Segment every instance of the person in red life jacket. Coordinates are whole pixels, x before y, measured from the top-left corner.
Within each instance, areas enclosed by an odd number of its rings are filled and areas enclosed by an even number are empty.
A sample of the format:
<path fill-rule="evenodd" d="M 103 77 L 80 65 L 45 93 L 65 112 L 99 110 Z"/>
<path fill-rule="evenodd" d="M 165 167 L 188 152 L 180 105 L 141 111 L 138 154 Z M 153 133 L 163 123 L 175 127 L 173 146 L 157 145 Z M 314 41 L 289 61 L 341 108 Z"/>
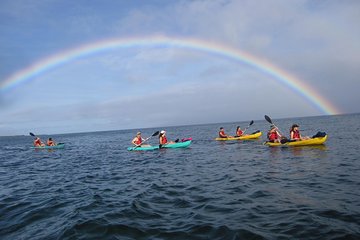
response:
<path fill-rule="evenodd" d="M 41 139 L 39 137 L 36 137 L 33 144 L 34 144 L 34 147 L 42 147 L 46 145 L 41 141 Z"/>
<path fill-rule="evenodd" d="M 219 138 L 228 138 L 233 137 L 228 135 L 225 133 L 225 132 L 223 127 L 220 127 L 220 130 L 218 134 L 219 134 Z"/>
<path fill-rule="evenodd" d="M 159 135 L 159 143 L 160 145 L 169 144 L 173 144 L 174 142 L 172 141 L 168 142 L 166 135 L 166 131 L 164 130 L 162 130 Z"/>
<path fill-rule="evenodd" d="M 299 130 L 299 126 L 297 124 L 293 124 L 291 127 L 290 132 L 290 140 L 294 140 L 296 141 L 309 139 L 309 137 L 308 136 L 302 137 Z"/>
<path fill-rule="evenodd" d="M 241 137 L 243 135 L 243 131 L 241 130 L 240 126 L 237 126 L 236 131 L 236 135 L 234 136 L 239 137 Z"/>
<path fill-rule="evenodd" d="M 141 136 L 141 132 L 137 132 L 137 133 L 133 140 L 132 139 L 132 144 L 134 144 L 136 146 L 141 146 L 144 140 Z"/>
<path fill-rule="evenodd" d="M 141 137 L 141 132 L 137 132 L 136 136 L 135 137 L 132 141 L 132 145 L 133 144 L 137 147 L 141 147 L 139 146 L 144 147 L 149 146 L 151 145 L 145 144 L 144 145 L 144 141 L 147 141 L 145 140 Z"/>
<path fill-rule="evenodd" d="M 52 138 L 50 138 L 47 140 L 47 144 L 45 145 L 50 146 L 55 146 L 56 145 L 55 141 L 52 140 Z"/>
<path fill-rule="evenodd" d="M 281 141 L 282 136 L 281 135 L 278 131 L 276 127 L 275 126 L 271 126 L 271 127 L 267 135 L 269 142 L 273 142 L 280 143 Z"/>

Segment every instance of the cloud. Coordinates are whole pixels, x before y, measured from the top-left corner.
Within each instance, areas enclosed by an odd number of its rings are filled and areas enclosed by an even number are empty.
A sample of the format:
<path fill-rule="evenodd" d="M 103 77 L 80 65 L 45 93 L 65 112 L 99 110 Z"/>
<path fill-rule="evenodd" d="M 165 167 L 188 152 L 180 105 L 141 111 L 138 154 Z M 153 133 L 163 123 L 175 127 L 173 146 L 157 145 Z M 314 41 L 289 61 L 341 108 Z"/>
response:
<path fill-rule="evenodd" d="M 356 93 L 360 86 L 359 76 L 360 54 L 360 28 L 356 27 L 359 20 L 360 1 L 281 1 L 250 0 L 246 1 L 225 0 L 201 1 L 171 1 L 161 4 L 156 1 L 121 1 L 108 4 L 83 2 L 39 1 L 29 4 L 23 1 L 5 1 L 0 2 L 0 36 L 6 36 L 0 39 L 0 77 L 1 81 L 11 74 L 43 58 L 76 46 L 109 38 L 163 34 L 167 36 L 197 38 L 242 50 L 267 61 L 289 72 L 316 89 L 325 97 L 331 100 L 345 112 L 359 112 L 360 95 Z M 0 103 L 6 123 L 2 123 L 0 132 L 7 132 L 15 126 L 25 125 L 35 128 L 35 119 L 40 118 L 44 123 L 45 131 L 53 131 L 56 124 L 59 131 L 83 129 L 87 130 L 140 127 L 148 124 L 163 125 L 241 120 L 261 117 L 266 110 L 282 117 L 320 114 L 312 105 L 288 89 L 278 85 L 266 75 L 246 65 L 187 49 L 163 48 L 133 48 L 121 49 L 76 60 L 38 76 L 34 81 L 10 93 L 1 93 Z M 35 95 L 41 100 L 35 109 L 31 105 Z M 57 112 L 43 99 L 52 102 Z M 147 117 L 146 121 L 138 117 L 139 113 Z"/>

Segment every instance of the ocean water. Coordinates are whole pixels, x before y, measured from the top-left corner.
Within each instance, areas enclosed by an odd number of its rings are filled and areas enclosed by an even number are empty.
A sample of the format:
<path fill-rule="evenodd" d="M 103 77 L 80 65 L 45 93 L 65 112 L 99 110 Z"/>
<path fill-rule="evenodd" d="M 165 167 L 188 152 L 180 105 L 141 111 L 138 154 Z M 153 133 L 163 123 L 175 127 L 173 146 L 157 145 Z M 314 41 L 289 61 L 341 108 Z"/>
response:
<path fill-rule="evenodd" d="M 261 140 L 226 142 L 213 141 L 221 125 L 229 133 L 233 133 L 237 125 L 246 127 L 248 122 L 172 127 L 166 127 L 168 138 L 173 139 L 192 136 L 193 141 L 189 149 L 166 149 L 144 152 L 130 152 L 126 150 L 137 130 L 116 131 L 58 135 L 51 136 L 57 141 L 66 143 L 65 149 L 55 150 L 30 150 L 33 138 L 28 136 L 0 137 L 0 239 L 7 239 L 360 239 L 360 114 L 273 120 L 283 133 L 287 133 L 291 124 L 298 123 L 303 134 L 311 136 L 318 131 L 325 131 L 330 136 L 325 145 L 316 147 L 272 148 L 263 145 L 265 134 Z M 260 130 L 266 133 L 270 124 L 263 120 L 255 122 L 248 131 Z M 160 129 L 141 129 L 145 138 Z M 158 139 L 154 137 L 148 141 L 155 144 Z M 50 136 L 40 136 L 44 139 Z"/>

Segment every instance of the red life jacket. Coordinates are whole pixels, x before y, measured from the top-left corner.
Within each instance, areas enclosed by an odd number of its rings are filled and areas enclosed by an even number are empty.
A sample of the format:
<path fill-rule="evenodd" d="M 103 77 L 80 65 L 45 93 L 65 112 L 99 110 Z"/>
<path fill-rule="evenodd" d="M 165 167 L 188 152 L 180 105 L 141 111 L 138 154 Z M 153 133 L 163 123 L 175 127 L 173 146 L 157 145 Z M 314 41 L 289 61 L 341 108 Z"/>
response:
<path fill-rule="evenodd" d="M 226 138 L 227 137 L 224 131 L 219 131 L 219 137 L 222 138 Z"/>
<path fill-rule="evenodd" d="M 135 139 L 135 144 L 137 145 L 141 145 L 142 141 L 142 138 L 141 137 L 137 137 L 136 141 Z"/>
<path fill-rule="evenodd" d="M 274 141 L 274 140 L 278 139 L 278 136 L 277 132 L 271 132 L 268 134 L 268 138 L 270 141 Z"/>
<path fill-rule="evenodd" d="M 243 135 L 243 131 L 242 130 L 238 130 L 236 134 L 238 136 L 242 136 Z"/>
<path fill-rule="evenodd" d="M 40 139 L 36 139 L 34 142 L 34 146 L 41 146 L 41 140 Z"/>
<path fill-rule="evenodd" d="M 297 130 L 292 131 L 293 133 L 293 139 L 300 139 L 300 132 Z"/>
<path fill-rule="evenodd" d="M 167 139 L 166 136 L 162 136 L 160 140 L 160 144 L 166 144 L 167 143 Z"/>

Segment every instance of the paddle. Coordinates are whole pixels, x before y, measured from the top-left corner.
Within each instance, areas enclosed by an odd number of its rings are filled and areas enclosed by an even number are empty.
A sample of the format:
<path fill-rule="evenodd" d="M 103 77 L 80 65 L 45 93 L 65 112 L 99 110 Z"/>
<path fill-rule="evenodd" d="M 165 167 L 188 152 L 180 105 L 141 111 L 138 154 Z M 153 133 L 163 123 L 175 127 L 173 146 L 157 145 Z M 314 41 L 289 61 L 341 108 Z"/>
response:
<path fill-rule="evenodd" d="M 243 134 L 244 135 L 247 130 L 254 122 L 252 119 L 248 126 L 244 129 Z"/>
<path fill-rule="evenodd" d="M 159 131 L 154 132 L 150 137 L 149 137 L 144 140 L 140 145 L 136 145 L 133 149 L 137 149 L 135 148 L 139 147 L 145 142 L 154 136 L 157 136 L 159 133 Z"/>

